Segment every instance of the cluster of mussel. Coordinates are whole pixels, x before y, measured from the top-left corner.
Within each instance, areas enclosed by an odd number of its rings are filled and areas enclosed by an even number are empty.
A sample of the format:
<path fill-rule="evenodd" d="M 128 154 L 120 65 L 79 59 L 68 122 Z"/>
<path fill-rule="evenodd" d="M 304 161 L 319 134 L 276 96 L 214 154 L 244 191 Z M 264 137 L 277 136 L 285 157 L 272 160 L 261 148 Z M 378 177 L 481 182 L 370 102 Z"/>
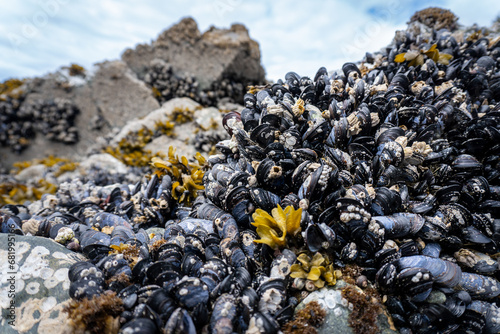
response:
<path fill-rule="evenodd" d="M 120 317 L 122 333 L 171 332 L 275 332 L 292 317 L 297 301 L 293 292 L 317 288 L 289 275 L 299 252 L 322 253 L 337 269 L 356 264 L 381 294 L 395 324 L 402 333 L 454 332 L 491 333 L 500 332 L 500 311 L 496 304 L 500 294 L 500 267 L 496 256 L 500 239 L 500 123 L 498 45 L 490 45 L 484 38 L 459 44 L 446 31 L 436 33 L 437 50 L 454 58 L 447 66 L 423 55 L 424 64 L 414 67 L 393 61 L 396 55 L 408 51 L 416 39 L 409 34 L 396 40 L 381 62 L 369 70 L 347 62 L 341 72 L 330 75 L 322 67 L 313 79 L 291 72 L 274 85 L 255 87 L 245 97 L 242 113 L 231 112 L 224 116 L 223 126 L 232 138 L 216 144 L 220 153 L 207 159 L 212 168 L 204 175 L 205 189 L 190 208 L 179 207 L 172 199 L 172 180 L 168 174 L 131 186 L 89 187 L 82 184 L 79 191 L 62 185 L 55 197 L 44 196 L 41 211 L 31 216 L 22 206 L 3 207 L 2 226 L 18 226 L 17 231 L 49 236 L 71 248 L 81 250 L 91 261 L 77 263 L 69 271 L 71 297 L 78 300 L 102 294 L 106 290 L 115 291 L 125 307 Z M 256 231 L 252 223 L 258 209 L 270 212 L 277 207 L 301 209 L 300 235 L 273 250 Z M 418 45 L 422 49 L 430 49 L 430 45 Z"/>
<path fill-rule="evenodd" d="M 148 85 L 152 87 L 156 98 L 162 103 L 176 97 L 188 97 L 198 102 L 203 105 L 212 106 L 216 106 L 221 99 L 227 98 L 231 101 L 239 103 L 243 102 L 243 96 L 245 92 L 245 88 L 244 84 L 236 80 L 232 80 L 228 78 L 224 78 L 219 81 L 214 82 L 209 89 L 200 90 L 198 86 L 198 82 L 194 76 L 182 76 L 175 74 L 172 65 L 165 62 L 159 59 L 155 59 L 151 63 L 149 70 L 145 75 L 144 80 Z"/>
<path fill-rule="evenodd" d="M 453 56 L 454 60 L 447 65 L 426 57 L 423 65 L 409 67 L 392 62 L 396 54 L 406 52 L 415 41 L 409 35 L 397 42 L 387 55 L 388 59 L 369 71 L 352 63 L 344 64 L 342 73 L 329 76 L 322 67 L 313 79 L 290 72 L 276 84 L 260 88 L 244 97 L 244 110 L 225 115 L 224 126 L 232 138 L 216 145 L 221 154 L 208 158 L 213 168 L 205 175 L 205 201 L 232 215 L 240 232 L 251 228 L 252 214 L 256 208 L 269 212 L 278 205 L 303 209 L 301 223 L 305 246 L 312 253 L 326 253 L 337 267 L 352 263 L 361 267 L 365 276 L 379 288 L 396 325 L 403 332 L 451 332 L 456 331 L 497 333 L 500 329 L 500 311 L 496 304 L 500 291 L 500 267 L 497 260 L 500 226 L 500 102 L 498 57 L 500 45 L 492 45 L 485 39 L 458 44 L 450 34 L 436 34 L 438 51 Z M 219 227 L 240 243 L 232 221 Z M 260 267 L 247 257 L 246 267 Z M 243 248 L 234 246 L 230 254 L 236 254 Z M 200 214 L 200 206 L 197 216 L 211 219 L 211 215 Z"/>
<path fill-rule="evenodd" d="M 24 149 L 29 146 L 30 141 L 36 136 L 36 132 L 40 132 L 49 140 L 61 142 L 67 144 L 75 144 L 78 140 L 78 130 L 74 125 L 75 119 L 79 112 L 78 108 L 68 100 L 57 98 L 53 100 L 42 100 L 30 103 L 24 103 L 23 97 L 17 98 L 7 97 L 6 101 L 0 101 L 0 124 L 1 128 L 0 137 L 0 144 L 9 148 L 14 152 L 19 153 Z"/>
<path fill-rule="evenodd" d="M 151 62 L 151 66 L 145 75 L 144 81 L 153 88 L 157 99 L 161 102 L 169 100 L 175 97 L 188 97 L 195 99 L 198 89 L 198 83 L 194 77 L 190 76 L 183 78 L 174 74 L 172 65 L 165 62 L 159 59 L 156 59 Z"/>
<path fill-rule="evenodd" d="M 29 139 L 33 138 L 35 134 L 32 123 L 27 121 L 29 119 L 22 118 L 17 115 L 19 108 L 22 103 L 22 97 L 16 98 L 12 97 L 8 97 L 4 100 L 0 100 L 0 125 L 1 129 L 0 134 L 0 144 L 6 147 L 10 147 L 13 152 L 20 152 L 29 144 Z"/>
<path fill-rule="evenodd" d="M 212 332 L 244 331 L 252 327 L 262 332 L 275 332 L 293 315 L 296 299 L 288 299 L 284 264 L 290 268 L 296 257 L 294 253 L 286 250 L 276 259 L 268 256 L 273 278 L 262 267 L 258 284 L 252 275 L 255 271 L 248 266 L 247 260 L 255 257 L 260 248 L 252 241 L 257 237 L 253 231 L 242 232 L 243 245 L 239 243 L 238 227 L 231 215 L 209 203 L 197 203 L 198 218 L 188 216 L 196 214 L 191 209 L 178 206 L 171 196 L 172 181 L 169 175 L 159 177 L 155 174 L 147 181 L 133 185 L 109 186 L 102 187 L 76 181 L 62 183 L 56 195 L 44 195 L 41 200 L 26 207 L 22 205 L 6 205 L 0 209 L 1 232 L 49 237 L 75 251 L 83 252 L 89 260 L 75 263 L 69 270 L 70 296 L 77 301 L 98 297 L 108 291 L 114 291 L 123 302 L 124 311 L 120 315 L 121 333 L 200 332 L 206 325 Z M 162 225 L 164 230 L 155 230 Z"/>

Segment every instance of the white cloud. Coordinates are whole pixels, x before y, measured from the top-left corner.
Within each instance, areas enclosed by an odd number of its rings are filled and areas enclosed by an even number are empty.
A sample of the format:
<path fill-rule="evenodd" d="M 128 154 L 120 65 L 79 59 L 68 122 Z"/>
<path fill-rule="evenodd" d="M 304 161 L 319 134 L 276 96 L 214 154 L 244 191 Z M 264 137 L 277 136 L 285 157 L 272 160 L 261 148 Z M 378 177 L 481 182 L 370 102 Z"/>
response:
<path fill-rule="evenodd" d="M 405 2 L 369 0 L 350 3 L 339 0 L 331 1 L 291 1 L 281 0 L 271 1 L 215 0 L 211 2 L 201 0 L 187 1 L 178 0 L 168 1 L 147 0 L 139 2 L 130 0 L 96 0 L 80 1 L 58 0 L 24 0 L 2 5 L 0 16 L 0 79 L 40 75 L 57 68 L 75 62 L 89 68 L 95 62 L 119 58 L 124 49 L 140 43 L 150 42 L 164 29 L 178 22 L 183 17 L 192 15 L 198 23 L 201 32 L 211 26 L 226 27 L 235 22 L 246 24 L 251 36 L 260 43 L 263 64 L 270 79 L 283 78 L 286 72 L 293 70 L 302 75 L 313 76 L 320 66 L 337 70 L 345 61 L 356 61 L 362 58 L 366 51 L 376 51 L 390 43 L 396 29 L 403 29 L 412 12 L 432 5 L 426 0 Z M 496 0 L 478 0 L 473 7 L 467 0 L 444 0 L 439 2 L 440 7 L 449 8 L 461 18 L 460 22 L 469 25 L 476 21 L 481 25 L 488 25 L 499 13 L 499 6 Z"/>

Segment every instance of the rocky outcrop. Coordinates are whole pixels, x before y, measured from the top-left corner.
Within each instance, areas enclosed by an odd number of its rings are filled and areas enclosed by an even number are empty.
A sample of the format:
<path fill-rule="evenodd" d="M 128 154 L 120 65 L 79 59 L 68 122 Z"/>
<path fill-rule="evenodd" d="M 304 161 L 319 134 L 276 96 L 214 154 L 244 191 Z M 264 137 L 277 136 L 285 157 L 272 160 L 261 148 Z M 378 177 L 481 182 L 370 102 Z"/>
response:
<path fill-rule="evenodd" d="M 9 267 L 7 247 L 0 247 L 1 272 L 0 279 L 2 316 L 0 323 L 1 333 L 53 333 L 57 328 L 57 333 L 72 333 L 73 329 L 69 324 L 67 317 L 63 310 L 69 299 L 68 291 L 70 283 L 68 277 L 69 266 L 78 261 L 82 261 L 84 257 L 67 249 L 63 246 L 50 239 L 31 236 L 23 236 L 15 235 L 15 242 L 16 256 L 14 269 Z M 11 300 L 14 300 L 15 312 L 15 319 L 14 326 L 8 324 L 7 312 Z M 8 234 L 0 234 L 0 245 L 7 245 Z M 11 289 L 15 295 L 12 299 L 7 295 Z"/>
<path fill-rule="evenodd" d="M 265 72 L 260 63 L 260 52 L 258 43 L 250 38 L 247 30 L 242 24 L 233 24 L 230 29 L 219 29 L 213 27 L 201 34 L 195 21 L 191 18 L 186 18 L 169 29 L 161 33 L 157 39 L 150 44 L 140 44 L 134 49 L 127 49 L 121 57 L 140 78 L 143 78 L 153 59 L 160 59 L 171 64 L 175 73 L 182 76 L 193 75 L 200 84 L 200 89 L 207 89 L 215 82 L 225 78 L 230 78 L 237 81 L 250 82 L 265 82 Z"/>
<path fill-rule="evenodd" d="M 38 132 L 27 148 L 19 155 L 12 153 L 9 147 L 0 147 L 0 154 L 4 165 L 9 167 L 13 163 L 20 160 L 29 160 L 54 155 L 72 158 L 77 158 L 86 154 L 89 148 L 93 146 L 97 137 L 107 135 L 113 128 L 123 126 L 127 121 L 136 117 L 140 117 L 159 107 L 159 103 L 153 97 L 150 90 L 142 81 L 138 80 L 134 73 L 121 61 L 113 61 L 96 64 L 97 71 L 82 82 L 74 82 L 62 72 L 51 74 L 43 78 L 34 79 L 25 85 L 26 95 L 23 104 L 29 105 L 42 101 L 51 101 L 57 98 L 61 98 L 72 102 L 79 111 L 79 115 L 75 118 L 75 126 L 78 131 L 79 140 L 76 144 L 68 145 L 50 140 Z"/>
<path fill-rule="evenodd" d="M 176 76 L 191 75 L 188 80 L 196 80 L 195 90 L 201 91 L 209 86 L 212 90 L 203 92 L 203 98 L 195 98 L 198 102 L 210 101 L 210 105 L 217 105 L 219 101 L 232 102 L 231 95 L 242 97 L 246 83 L 264 83 L 264 70 L 260 63 L 260 52 L 258 43 L 250 38 L 247 29 L 239 24 L 234 24 L 228 29 L 211 28 L 203 34 L 199 31 L 196 22 L 189 17 L 160 34 L 152 44 L 144 44 L 124 52 L 121 60 L 107 61 L 96 64 L 92 70 L 86 71 L 80 68 L 83 73 L 72 71 L 72 67 L 64 68 L 40 78 L 27 79 L 17 92 L 22 92 L 18 101 L 24 105 L 40 104 L 57 99 L 64 99 L 78 109 L 79 113 L 75 118 L 73 128 L 77 131 L 78 142 L 70 145 L 55 141 L 42 131 L 37 129 L 35 138 L 28 138 L 27 145 L 23 134 L 17 134 L 15 139 L 10 141 L 17 144 L 17 148 L 4 146 L 0 148 L 0 168 L 10 168 L 14 162 L 34 159 L 54 155 L 78 160 L 90 153 L 97 153 L 102 146 L 96 146 L 96 139 L 108 136 L 135 118 L 141 118 L 158 109 L 165 98 L 157 99 L 160 93 L 155 86 L 145 83 L 144 76 L 153 60 L 160 61 L 171 67 Z M 18 121 L 21 128 L 27 120 L 22 118 Z M 181 89 L 177 88 L 177 93 L 166 99 L 178 96 Z M 229 80 L 221 85 L 216 84 L 222 79 Z M 237 87 L 239 92 L 232 93 Z M 13 153 L 20 150 L 21 154 Z M 176 82 L 177 77 L 171 79 Z M 0 96 L 0 100 L 6 96 Z"/>

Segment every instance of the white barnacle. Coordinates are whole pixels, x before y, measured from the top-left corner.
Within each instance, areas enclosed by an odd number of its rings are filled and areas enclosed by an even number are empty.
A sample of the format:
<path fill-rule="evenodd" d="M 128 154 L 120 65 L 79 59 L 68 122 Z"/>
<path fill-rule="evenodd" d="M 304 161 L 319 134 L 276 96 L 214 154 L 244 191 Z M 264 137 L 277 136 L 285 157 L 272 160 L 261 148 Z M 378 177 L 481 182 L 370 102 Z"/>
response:
<path fill-rule="evenodd" d="M 27 284 L 25 289 L 28 294 L 32 295 L 38 293 L 39 291 L 40 284 L 37 282 L 31 282 Z"/>
<path fill-rule="evenodd" d="M 61 244 L 64 244 L 75 237 L 75 233 L 71 228 L 67 227 L 61 227 L 57 233 L 57 236 L 53 239 L 57 242 Z"/>

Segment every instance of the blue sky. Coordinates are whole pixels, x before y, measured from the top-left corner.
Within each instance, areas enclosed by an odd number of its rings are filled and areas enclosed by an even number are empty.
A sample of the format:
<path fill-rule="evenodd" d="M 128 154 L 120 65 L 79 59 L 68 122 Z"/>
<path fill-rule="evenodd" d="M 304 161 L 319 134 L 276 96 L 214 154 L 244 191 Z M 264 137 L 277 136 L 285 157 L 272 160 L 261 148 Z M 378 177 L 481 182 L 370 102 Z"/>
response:
<path fill-rule="evenodd" d="M 283 78 L 286 72 L 295 71 L 302 75 L 313 76 L 321 65 L 331 70 L 340 68 L 344 62 L 360 60 L 366 51 L 375 51 L 385 46 L 391 41 L 395 30 L 403 28 L 413 12 L 431 6 L 437 6 L 450 9 L 460 18 L 460 23 L 464 25 L 478 24 L 482 26 L 489 25 L 500 13 L 500 2 L 496 0 L 484 0 L 400 1 L 394 0 L 378 1 L 372 0 L 348 2 L 339 0 L 327 1 L 292 1 L 280 0 L 270 1 L 218 0 L 172 1 L 150 0 L 30 0 L 14 1 L 0 0 L 0 81 L 12 77 L 25 77 L 41 75 L 74 62 L 89 68 L 96 62 L 117 59 L 126 48 L 154 40 L 161 31 L 178 22 L 182 17 L 191 16 L 196 20 L 202 32 L 211 26 L 227 27 L 236 22 L 245 24 L 250 32 L 250 36 L 260 43 L 262 61 L 269 79 Z"/>

